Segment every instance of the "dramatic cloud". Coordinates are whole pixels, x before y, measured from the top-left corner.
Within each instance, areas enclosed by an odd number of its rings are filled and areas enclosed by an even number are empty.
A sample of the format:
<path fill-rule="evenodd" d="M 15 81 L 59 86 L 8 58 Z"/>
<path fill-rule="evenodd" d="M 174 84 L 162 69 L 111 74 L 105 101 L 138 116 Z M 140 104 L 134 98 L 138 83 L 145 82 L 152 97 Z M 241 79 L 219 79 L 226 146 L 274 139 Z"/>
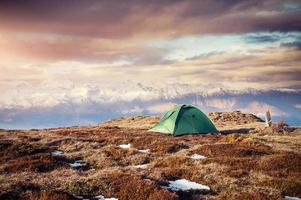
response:
<path fill-rule="evenodd" d="M 228 109 L 230 109 L 228 110 L 234 109 L 237 104 L 237 99 L 233 98 L 228 99 L 212 98 L 213 99 L 208 99 L 208 100 L 204 102 L 206 103 L 202 103 L 202 106 L 211 107 L 223 110 Z"/>
<path fill-rule="evenodd" d="M 21 60 L 28 60 L 32 62 L 52 62 L 69 60 L 87 62 L 114 62 L 126 59 L 130 61 L 134 61 L 140 64 L 142 63 L 160 62 L 160 54 L 164 54 L 166 50 L 158 48 L 151 48 L 146 46 L 142 46 L 139 42 L 132 41 L 118 40 L 87 38 L 43 35 L 25 34 L 0 34 L 0 50 L 4 52 L 12 57 L 14 56 Z"/>
<path fill-rule="evenodd" d="M 148 111 L 152 113 L 156 113 L 157 115 L 157 113 L 161 114 L 161 113 L 169 111 L 170 109 L 176 105 L 176 103 L 168 102 L 164 103 L 160 103 L 152 105 L 146 109 L 148 110 Z"/>
<path fill-rule="evenodd" d="M 188 1 L 173 1 L 167 0 L 159 1 L 139 0 L 121 1 L 117 0 L 61 1 L 57 0 L 49 1 L 40 1 L 36 0 L 22 1 L 13 1 L 5 0 L 0 2 L 0 23 L 2 24 L 0 30 L 7 31 L 51 33 L 69 35 L 78 35 L 90 37 L 115 38 L 130 38 L 137 37 L 142 38 L 165 37 L 173 37 L 188 34 L 201 34 L 242 33 L 256 31 L 300 31 L 301 27 L 300 1 L 291 1 L 291 5 L 295 5 L 295 9 L 289 9 L 286 2 L 282 1 L 266 0 L 262 1 L 254 0 L 245 0 L 241 1 L 235 0 L 228 1 L 220 0 Z"/>
<path fill-rule="evenodd" d="M 267 35 L 250 35 L 246 37 L 246 41 L 250 43 L 265 43 L 274 42 L 280 39 L 279 38 L 277 35 L 265 34 Z"/>
<path fill-rule="evenodd" d="M 92 123 L 114 117 L 133 114 L 157 114 L 167 110 L 175 103 L 185 103 L 189 102 L 197 104 L 207 111 L 215 110 L 219 111 L 237 109 L 244 109 L 249 112 L 258 112 L 263 109 L 270 109 L 278 115 L 283 114 L 295 122 L 299 120 L 300 110 L 293 106 L 301 103 L 289 99 L 300 98 L 301 82 L 301 51 L 300 47 L 301 31 L 301 5 L 299 0 L 205 0 L 201 1 L 163 0 L 131 0 L 127 1 L 111 0 L 96 0 L 40 1 L 36 0 L 16 1 L 2 0 L 0 6 L 0 125 L 7 127 L 22 127 L 17 123 L 46 126 Z M 254 91 L 268 93 L 272 91 L 288 91 L 289 97 L 284 107 L 268 101 L 271 96 L 255 96 L 247 100 L 245 105 L 239 100 Z M 291 116 L 285 111 L 287 107 L 294 107 Z"/>
<path fill-rule="evenodd" d="M 91 99 L 81 99 L 82 101 L 71 99 L 67 99 L 58 105 L 51 107 L 37 107 L 39 106 L 24 108 L 17 107 L 11 108 L 0 108 L 0 126 L 3 128 L 25 128 L 52 127 L 73 125 L 96 124 L 102 121 L 125 115 L 135 115 L 162 114 L 175 103 L 192 103 L 202 108 L 204 112 L 215 111 L 222 111 L 241 110 L 245 112 L 251 112 L 263 117 L 266 110 L 270 110 L 274 121 L 284 117 L 285 121 L 297 125 L 301 123 L 300 112 L 293 106 L 299 102 L 301 93 L 292 92 L 270 91 L 264 92 L 260 91 L 256 91 L 245 93 L 235 93 L 228 91 L 224 91 L 221 93 L 199 95 L 193 94 L 188 95 L 168 96 L 159 100 L 150 100 L 146 101 L 137 99 L 133 101 L 120 101 L 111 103 L 107 102 L 96 102 Z M 233 107 L 217 108 L 213 108 L 212 105 L 216 106 L 221 105 L 217 102 L 230 102 L 229 99 L 232 99 L 230 105 Z M 213 99 L 214 103 L 208 106 L 205 105 Z"/>
<path fill-rule="evenodd" d="M 254 101 L 247 105 L 247 107 L 242 109 L 243 112 L 252 113 L 253 113 L 259 116 L 263 117 L 265 111 L 270 111 L 271 114 L 272 112 L 272 115 L 281 116 L 283 116 L 287 113 L 285 113 L 276 107 L 265 103 Z"/>

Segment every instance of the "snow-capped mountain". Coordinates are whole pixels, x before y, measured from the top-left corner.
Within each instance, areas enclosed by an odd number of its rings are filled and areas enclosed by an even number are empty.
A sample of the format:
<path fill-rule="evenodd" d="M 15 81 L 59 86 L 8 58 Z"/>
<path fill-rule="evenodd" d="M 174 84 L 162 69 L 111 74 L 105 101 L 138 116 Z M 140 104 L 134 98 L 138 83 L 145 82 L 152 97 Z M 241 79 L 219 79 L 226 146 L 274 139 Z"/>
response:
<path fill-rule="evenodd" d="M 171 108 L 174 104 L 185 103 L 189 103 L 197 105 L 207 112 L 212 111 L 223 111 L 240 110 L 253 113 L 260 116 L 267 110 L 271 111 L 274 117 L 284 117 L 292 123 L 297 124 L 301 123 L 301 113 L 300 104 L 301 91 L 295 90 L 258 90 L 250 88 L 243 90 L 234 90 L 226 89 L 219 84 L 201 85 L 203 84 L 165 84 L 163 86 L 160 82 L 148 83 L 137 82 L 128 80 L 117 82 L 111 85 L 107 84 L 76 84 L 68 81 L 56 82 L 46 80 L 41 84 L 35 85 L 34 83 L 22 82 L 14 82 L 9 85 L 0 86 L 1 95 L 0 102 L 0 126 L 8 128 L 15 127 L 17 123 L 19 127 L 49 126 L 97 123 L 104 120 L 124 115 L 149 114 L 162 114 Z"/>

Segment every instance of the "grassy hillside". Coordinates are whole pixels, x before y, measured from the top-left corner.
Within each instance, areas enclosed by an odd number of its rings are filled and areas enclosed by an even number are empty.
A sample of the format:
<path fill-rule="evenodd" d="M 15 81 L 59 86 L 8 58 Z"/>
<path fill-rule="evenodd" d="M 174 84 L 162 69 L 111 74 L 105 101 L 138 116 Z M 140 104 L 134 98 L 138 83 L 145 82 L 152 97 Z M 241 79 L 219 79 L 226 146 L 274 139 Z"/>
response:
<path fill-rule="evenodd" d="M 272 128 L 266 128 L 263 122 L 255 116 L 238 112 L 231 113 L 214 113 L 208 114 L 222 133 L 221 135 L 189 135 L 178 137 L 163 134 L 146 132 L 148 128 L 157 123 L 160 117 L 126 117 L 95 126 L 58 128 L 35 130 L 14 131 L 0 130 L 0 199 L 81 199 L 85 198 L 94 199 L 103 199 L 99 195 L 109 198 L 128 199 L 219 199 L 281 199 L 285 196 L 301 197 L 301 130 L 289 128 L 283 124 L 274 124 Z M 208 186 L 210 190 L 198 189 L 185 191 L 181 190 L 175 191 L 169 187 L 170 181 L 184 179 Z"/>

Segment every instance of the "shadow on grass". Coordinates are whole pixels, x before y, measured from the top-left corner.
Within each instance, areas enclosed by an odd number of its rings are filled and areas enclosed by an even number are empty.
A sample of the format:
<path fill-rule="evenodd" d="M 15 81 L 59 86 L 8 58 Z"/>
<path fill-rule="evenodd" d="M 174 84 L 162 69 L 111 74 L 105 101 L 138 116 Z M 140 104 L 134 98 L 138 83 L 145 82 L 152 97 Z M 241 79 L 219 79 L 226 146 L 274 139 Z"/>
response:
<path fill-rule="evenodd" d="M 238 133 L 243 133 L 245 134 L 251 132 L 249 131 L 256 129 L 254 128 L 241 128 L 239 129 L 233 129 L 220 131 L 220 133 L 225 135 L 229 134 Z"/>

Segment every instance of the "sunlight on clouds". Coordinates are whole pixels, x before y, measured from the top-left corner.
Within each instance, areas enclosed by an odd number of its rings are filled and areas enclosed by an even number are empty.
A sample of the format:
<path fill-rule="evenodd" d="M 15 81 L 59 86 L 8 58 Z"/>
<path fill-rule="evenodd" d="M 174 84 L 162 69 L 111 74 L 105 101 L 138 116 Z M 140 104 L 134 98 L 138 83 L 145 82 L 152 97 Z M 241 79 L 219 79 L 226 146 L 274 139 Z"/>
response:
<path fill-rule="evenodd" d="M 301 72 L 298 66 L 300 66 L 300 52 L 285 48 L 273 50 L 269 49 L 263 52 L 258 52 L 254 53 L 250 56 L 238 55 L 230 52 L 228 53 L 215 54 L 191 60 L 180 61 L 166 65 L 160 64 L 156 65 L 132 66 L 126 61 L 117 61 L 109 63 L 89 63 L 74 61 L 64 61 L 49 63 L 46 65 L 26 64 L 16 67 L 0 67 L 1 72 L 0 79 L 2 83 L 0 88 L 2 95 L 0 101 L 1 105 L 11 107 L 14 105 L 29 106 L 53 106 L 65 101 L 67 99 L 73 99 L 74 102 L 90 101 L 100 102 L 107 101 L 111 102 L 124 101 L 132 101 L 136 99 L 142 99 L 146 100 L 163 98 L 168 97 L 174 97 L 191 93 L 205 93 L 221 88 L 233 90 L 244 91 L 250 88 L 263 90 L 276 89 L 290 89 L 290 87 L 301 84 L 299 77 Z M 213 107 L 221 108 L 222 103 L 217 101 Z M 21 84 L 12 84 L 10 80 L 13 80 Z"/>
<path fill-rule="evenodd" d="M 206 56 L 210 55 L 214 52 L 220 52 L 235 53 L 239 55 L 253 51 L 257 50 L 260 51 L 266 48 L 278 48 L 281 43 L 291 42 L 301 37 L 301 33 L 296 32 L 286 33 L 275 32 L 271 33 L 264 32 L 260 33 L 251 33 L 239 35 L 235 34 L 226 35 L 222 36 L 196 36 L 182 37 L 174 39 L 166 40 L 151 40 L 146 42 L 145 44 L 152 47 L 166 48 L 171 51 L 165 56 L 166 59 L 171 60 L 177 60 L 194 59 L 198 57 Z M 272 42 L 264 42 L 260 43 L 258 42 L 250 41 L 247 39 L 255 36 L 259 38 L 266 36 L 278 38 Z"/>
<path fill-rule="evenodd" d="M 242 112 L 253 113 L 259 116 L 263 117 L 265 114 L 265 112 L 269 110 L 272 116 L 283 116 L 287 115 L 287 114 L 276 107 L 268 104 L 260 102 L 254 101 L 250 103 L 244 108 L 241 108 Z"/>
<path fill-rule="evenodd" d="M 140 0 L 123 3 L 116 1 L 65 1 L 58 4 L 52 1 L 32 1 L 25 3 L 0 3 L 0 125 L 2 120 L 9 122 L 18 122 L 18 117 L 27 119 L 27 111 L 31 116 L 39 111 L 42 117 L 48 108 L 51 116 L 58 110 L 66 109 L 64 115 L 73 118 L 70 122 L 87 120 L 78 113 L 91 114 L 101 117 L 99 113 L 107 113 L 111 117 L 134 113 L 160 113 L 168 110 L 174 102 L 179 103 L 191 102 L 195 96 L 205 97 L 198 103 L 206 108 L 220 110 L 242 108 L 238 97 L 257 91 L 267 93 L 277 91 L 287 92 L 291 98 L 298 98 L 301 85 L 301 62 L 300 3 L 287 1 L 225 1 L 160 1 L 156 2 Z M 247 101 L 246 111 L 254 110 L 259 113 L 262 109 L 268 109 L 280 115 L 282 111 L 276 106 L 257 99 L 255 98 Z M 293 102 L 291 112 L 299 111 L 299 102 Z M 116 111 L 108 110 L 108 107 L 115 107 Z M 70 110 L 76 114 L 70 116 Z M 14 116 L 14 112 L 22 114 Z M 43 12 L 43 17 L 38 15 Z"/>
<path fill-rule="evenodd" d="M 53 107 L 69 101 L 74 103 L 93 102 L 97 103 L 142 100 L 146 101 L 160 99 L 168 99 L 195 93 L 202 94 L 220 93 L 222 88 L 226 90 L 247 91 L 251 88 L 261 90 L 284 89 L 292 89 L 301 85 L 300 75 L 301 55 L 300 51 L 293 47 L 280 45 L 295 42 L 300 38 L 300 33 L 295 32 L 285 33 L 275 32 L 271 33 L 263 32 L 264 33 L 235 34 L 216 36 L 202 35 L 188 36 L 170 39 L 129 40 L 70 37 L 48 34 L 0 34 L 0 50 L 5 53 L 0 54 L 1 61 L 0 66 L 0 91 L 2 95 L 0 99 L 0 106 L 5 108 L 22 107 Z M 205 102 L 205 106 L 219 109 L 234 108 L 236 103 L 234 100 L 224 100 L 215 99 Z M 149 106 L 149 111 L 156 113 L 170 106 L 170 103 Z M 138 113 L 143 111 L 133 108 Z"/>
<path fill-rule="evenodd" d="M 164 103 L 160 103 L 149 106 L 149 107 L 146 109 L 152 113 L 164 113 L 168 111 L 173 108 L 176 104 L 177 103 L 171 102 L 168 102 Z"/>
<path fill-rule="evenodd" d="M 138 106 L 134 106 L 133 108 L 128 108 L 124 110 L 121 111 L 122 114 L 137 114 L 135 115 L 139 114 L 143 114 L 141 113 L 145 110 L 143 109 Z"/>
<path fill-rule="evenodd" d="M 207 100 L 204 102 L 200 104 L 203 105 L 207 107 L 212 107 L 217 108 L 223 110 L 231 110 L 237 106 L 237 99 L 233 98 L 227 99 L 219 99 L 215 98 L 211 99 L 211 98 Z"/>

